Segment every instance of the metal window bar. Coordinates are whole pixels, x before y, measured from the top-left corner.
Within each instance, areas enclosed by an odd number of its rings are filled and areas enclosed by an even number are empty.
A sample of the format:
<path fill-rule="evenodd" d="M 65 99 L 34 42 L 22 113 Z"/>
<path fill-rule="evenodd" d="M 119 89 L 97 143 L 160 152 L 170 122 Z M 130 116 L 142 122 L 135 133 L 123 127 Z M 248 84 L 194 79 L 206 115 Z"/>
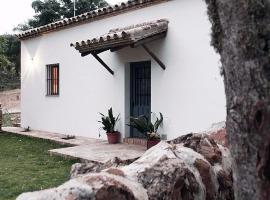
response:
<path fill-rule="evenodd" d="M 59 64 L 54 64 L 56 65 L 47 65 L 47 94 L 48 96 L 59 95 Z"/>

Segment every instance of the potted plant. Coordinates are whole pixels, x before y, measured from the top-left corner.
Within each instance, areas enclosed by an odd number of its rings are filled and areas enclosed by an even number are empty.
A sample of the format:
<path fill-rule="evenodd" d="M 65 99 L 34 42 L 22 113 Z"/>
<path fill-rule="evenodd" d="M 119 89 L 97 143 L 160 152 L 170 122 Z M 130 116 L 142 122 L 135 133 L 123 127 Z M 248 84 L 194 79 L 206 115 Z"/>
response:
<path fill-rule="evenodd" d="M 136 129 L 141 133 L 147 138 L 147 149 L 148 149 L 154 146 L 160 142 L 161 138 L 159 132 L 158 134 L 158 129 L 163 121 L 163 116 L 161 112 L 160 114 L 160 118 L 157 117 L 157 118 L 154 124 L 151 121 L 148 117 L 144 115 L 137 117 L 130 117 L 130 124 L 127 124 L 130 126 Z"/>
<path fill-rule="evenodd" d="M 105 114 L 100 113 L 101 117 L 101 121 L 97 121 L 99 122 L 103 125 L 102 129 L 106 131 L 107 136 L 109 144 L 115 144 L 119 142 L 120 138 L 120 133 L 117 131 L 115 131 L 115 126 L 117 121 L 119 121 L 119 118 L 120 114 L 115 118 L 113 114 L 113 111 L 111 107 L 108 111 L 108 116 L 103 115 Z"/>

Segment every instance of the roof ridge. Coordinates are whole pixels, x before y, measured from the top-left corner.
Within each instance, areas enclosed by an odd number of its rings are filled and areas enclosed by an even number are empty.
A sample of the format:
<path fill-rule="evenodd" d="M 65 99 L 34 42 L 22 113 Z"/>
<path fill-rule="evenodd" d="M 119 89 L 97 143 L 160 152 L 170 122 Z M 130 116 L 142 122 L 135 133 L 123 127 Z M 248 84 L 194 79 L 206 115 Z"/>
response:
<path fill-rule="evenodd" d="M 159 3 L 168 1 L 170 0 L 126 0 L 128 1 L 120 2 L 118 3 L 113 6 L 110 5 L 105 7 L 99 8 L 95 10 L 91 11 L 75 16 L 76 17 L 67 18 L 54 22 L 35 28 L 28 30 L 25 31 L 16 35 L 19 39 L 24 40 L 30 38 L 39 36 L 43 34 L 44 33 L 46 33 L 58 30 L 72 26 L 79 25 L 83 23 L 91 22 L 97 20 L 107 17 L 110 17 L 115 15 L 118 14 L 132 10 L 149 6 Z"/>

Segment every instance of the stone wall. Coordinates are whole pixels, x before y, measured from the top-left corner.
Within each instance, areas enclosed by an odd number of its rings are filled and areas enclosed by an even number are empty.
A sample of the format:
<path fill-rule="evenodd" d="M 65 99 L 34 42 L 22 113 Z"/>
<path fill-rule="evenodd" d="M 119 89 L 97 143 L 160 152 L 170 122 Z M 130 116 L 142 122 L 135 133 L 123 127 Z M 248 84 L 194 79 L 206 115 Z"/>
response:
<path fill-rule="evenodd" d="M 21 111 L 20 106 L 20 89 L 14 89 L 16 90 L 12 90 L 1 92 L 0 93 L 0 104 L 2 104 L 2 109 L 5 114 L 6 112 L 13 113 L 17 113 Z"/>

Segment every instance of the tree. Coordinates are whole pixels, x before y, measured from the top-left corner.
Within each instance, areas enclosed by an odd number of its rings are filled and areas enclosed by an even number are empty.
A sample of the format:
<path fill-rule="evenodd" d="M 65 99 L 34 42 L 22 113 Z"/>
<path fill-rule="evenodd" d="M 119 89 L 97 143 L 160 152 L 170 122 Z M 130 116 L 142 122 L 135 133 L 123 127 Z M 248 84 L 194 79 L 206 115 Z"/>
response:
<path fill-rule="evenodd" d="M 221 70 L 224 77 L 225 88 L 227 104 L 227 127 L 230 150 L 235 163 L 234 168 L 234 173 L 235 195 L 236 199 L 254 200 L 255 199 L 269 199 L 270 191 L 270 0 L 206 0 L 208 7 L 208 13 L 212 26 L 212 43 L 216 50 L 221 55 L 222 68 Z"/>
<path fill-rule="evenodd" d="M 0 38 L 0 90 L 11 89 L 17 88 L 20 84 L 19 76 L 20 62 L 20 58 L 19 54 L 20 50 L 20 44 L 15 36 L 9 35 L 1 35 Z"/>
<path fill-rule="evenodd" d="M 13 65 L 17 75 L 19 75 L 20 71 L 20 42 L 15 35 L 4 35 L 2 36 L 6 42 L 5 47 L 4 53 L 5 55 L 8 59 Z"/>
<path fill-rule="evenodd" d="M 10 65 L 10 62 L 4 53 L 5 53 L 6 43 L 4 42 L 6 42 L 4 38 L 2 37 L 0 37 L 0 70 L 9 65 Z"/>
<path fill-rule="evenodd" d="M 1 37 L 0 35 L 0 71 L 5 71 L 12 70 L 10 69 L 15 66 L 13 64 L 10 60 L 6 52 L 7 52 L 8 48 L 8 42 L 6 37 L 4 36 L 6 35 L 2 35 Z"/>
<path fill-rule="evenodd" d="M 14 29 L 17 30 L 26 30 L 30 28 L 33 28 L 41 26 L 60 20 L 64 18 L 69 18 L 74 16 L 74 9 L 73 0 L 36 0 L 32 2 L 32 7 L 35 11 L 36 15 L 25 24 L 20 24 Z M 107 5 L 106 1 L 104 0 L 76 0 L 76 15 L 78 15 L 98 8 L 99 7 L 103 7 Z"/>

